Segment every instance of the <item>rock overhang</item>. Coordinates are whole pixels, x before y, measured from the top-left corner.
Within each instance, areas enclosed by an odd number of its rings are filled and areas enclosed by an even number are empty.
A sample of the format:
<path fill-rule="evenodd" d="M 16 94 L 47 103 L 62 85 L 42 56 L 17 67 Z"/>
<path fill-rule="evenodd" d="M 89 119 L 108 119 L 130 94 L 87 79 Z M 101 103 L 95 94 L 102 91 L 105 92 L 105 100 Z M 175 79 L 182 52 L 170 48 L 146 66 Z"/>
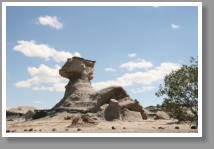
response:
<path fill-rule="evenodd" d="M 96 61 L 89 60 L 78 57 L 71 57 L 73 58 L 68 58 L 67 61 L 59 71 L 59 74 L 63 77 L 69 79 L 71 79 L 81 77 L 86 77 L 90 80 L 94 79 L 93 78 L 94 66 Z"/>

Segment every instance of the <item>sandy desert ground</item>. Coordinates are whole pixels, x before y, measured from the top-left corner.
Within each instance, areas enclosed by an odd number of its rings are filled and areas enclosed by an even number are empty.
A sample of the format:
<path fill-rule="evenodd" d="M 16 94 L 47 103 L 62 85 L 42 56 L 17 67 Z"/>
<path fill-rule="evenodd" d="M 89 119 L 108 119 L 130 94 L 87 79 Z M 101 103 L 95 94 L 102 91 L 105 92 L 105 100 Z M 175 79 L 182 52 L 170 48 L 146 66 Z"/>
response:
<path fill-rule="evenodd" d="M 54 133 L 58 132 L 69 133 L 104 133 L 197 133 L 197 129 L 191 129 L 191 125 L 186 123 L 178 124 L 177 125 L 177 121 L 171 119 L 169 120 L 157 120 L 151 119 L 135 121 L 134 122 L 121 120 L 109 121 L 100 120 L 96 120 L 96 124 L 87 124 L 81 125 L 71 126 L 71 120 L 65 120 L 64 118 L 70 115 L 67 113 L 60 113 L 53 117 L 46 117 L 34 120 L 27 120 L 26 122 L 24 118 L 16 118 L 12 120 L 7 120 L 7 132 L 18 133 L 24 133 L 22 132 L 29 133 Z"/>

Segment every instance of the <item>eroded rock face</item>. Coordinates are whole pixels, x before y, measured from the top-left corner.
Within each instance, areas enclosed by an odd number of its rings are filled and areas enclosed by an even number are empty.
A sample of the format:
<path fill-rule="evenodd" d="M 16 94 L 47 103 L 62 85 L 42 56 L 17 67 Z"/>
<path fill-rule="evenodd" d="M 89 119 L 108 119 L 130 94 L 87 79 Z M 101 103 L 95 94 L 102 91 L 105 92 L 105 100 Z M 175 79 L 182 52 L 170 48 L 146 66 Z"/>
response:
<path fill-rule="evenodd" d="M 67 78 L 71 80 L 77 78 L 81 78 L 85 79 L 86 76 L 89 79 L 87 80 L 91 80 L 93 79 L 93 75 L 94 69 L 95 61 L 87 60 L 84 59 L 79 57 L 74 57 L 72 58 L 68 58 L 66 63 L 64 65 L 59 71 L 59 74 L 63 77 Z"/>
<path fill-rule="evenodd" d="M 127 110 L 129 109 L 125 109 L 123 110 L 121 116 L 122 114 L 122 120 L 133 121 L 138 121 L 143 119 L 140 117 L 142 117 L 140 112 L 133 111 Z"/>
<path fill-rule="evenodd" d="M 65 87 L 65 93 L 63 99 L 52 108 L 52 110 L 57 111 L 65 111 L 73 113 L 86 113 L 91 112 L 98 113 L 103 110 L 103 119 L 109 120 L 120 119 L 121 109 L 125 108 L 131 111 L 139 112 L 142 118 L 146 120 L 146 115 L 144 111 L 142 106 L 136 100 L 132 100 L 125 90 L 119 86 L 112 86 L 96 92 L 91 85 L 90 79 L 93 79 L 93 76 L 95 61 L 86 60 L 82 58 L 78 57 L 72 57 L 74 58 L 69 58 L 62 68 L 59 70 L 59 74 L 63 77 L 70 79 L 68 83 Z M 104 110 L 103 107 L 104 105 L 107 105 Z"/>
<path fill-rule="evenodd" d="M 106 120 L 111 121 L 116 119 L 120 119 L 120 107 L 118 101 L 114 99 L 111 99 L 107 108 L 105 109 L 104 114 Z"/>
<path fill-rule="evenodd" d="M 68 109 L 74 112 L 86 112 L 92 108 L 96 105 L 96 101 L 93 98 L 97 92 L 92 88 L 90 80 L 93 79 L 93 74 L 95 61 L 86 60 L 82 58 L 78 57 L 74 57 L 72 58 L 67 60 L 63 67 L 59 70 L 59 74 L 63 77 L 70 79 L 68 83 L 65 87 L 65 93 L 63 99 L 52 109 Z"/>
<path fill-rule="evenodd" d="M 96 96 L 97 100 L 97 106 L 99 107 L 103 105 L 104 104 L 109 103 L 110 99 L 115 99 L 119 101 L 122 99 L 126 98 L 130 98 L 129 96 L 123 88 L 119 86 L 112 86 L 101 90 L 97 92 Z"/>

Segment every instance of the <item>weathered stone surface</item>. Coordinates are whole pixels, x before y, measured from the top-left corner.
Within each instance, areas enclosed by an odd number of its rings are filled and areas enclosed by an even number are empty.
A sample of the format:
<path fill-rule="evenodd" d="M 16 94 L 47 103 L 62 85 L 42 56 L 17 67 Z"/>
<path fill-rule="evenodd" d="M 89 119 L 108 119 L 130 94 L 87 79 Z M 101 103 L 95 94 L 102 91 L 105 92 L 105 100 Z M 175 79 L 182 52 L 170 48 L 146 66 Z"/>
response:
<path fill-rule="evenodd" d="M 111 121 L 116 119 L 120 119 L 120 109 L 118 101 L 114 99 L 111 99 L 107 108 L 105 109 L 104 116 L 106 120 Z"/>
<path fill-rule="evenodd" d="M 90 80 L 93 79 L 93 75 L 94 69 L 95 61 L 88 60 L 78 57 L 71 57 L 73 58 L 69 58 L 62 68 L 59 71 L 60 75 L 64 77 L 69 79 L 78 78 L 83 78 L 87 77 L 89 81 Z"/>
<path fill-rule="evenodd" d="M 119 103 L 121 108 L 123 109 L 127 108 L 126 109 L 133 111 L 140 112 L 142 117 L 142 119 L 147 119 L 147 116 L 143 109 L 143 108 L 139 103 L 137 100 L 126 100 L 124 101 L 123 101 Z"/>
<path fill-rule="evenodd" d="M 167 113 L 162 111 L 158 111 L 156 114 L 155 120 L 156 119 L 170 119 L 170 117 Z"/>
<path fill-rule="evenodd" d="M 161 119 L 167 119 L 165 120 L 170 119 L 170 117 L 168 113 L 164 111 L 161 111 L 163 110 L 159 107 L 155 106 L 148 106 L 150 107 L 146 107 L 144 110 L 148 117 L 156 120 Z"/>
<path fill-rule="evenodd" d="M 66 109 L 76 111 L 87 111 L 96 106 L 96 102 L 93 97 L 95 96 L 96 92 L 92 87 L 91 84 L 90 80 L 93 78 L 93 74 L 95 61 L 86 60 L 82 58 L 77 57 L 73 57 L 73 58 L 67 60 L 67 61 L 63 67 L 59 70 L 60 75 L 64 77 L 69 79 L 69 81 L 65 88 L 66 88 L 65 93 L 63 98 L 59 103 L 55 105 L 53 109 Z"/>
<path fill-rule="evenodd" d="M 125 90 L 119 86 L 112 86 L 101 90 L 96 92 L 91 85 L 90 79 L 93 79 L 93 74 L 95 61 L 86 60 L 82 58 L 76 57 L 67 60 L 64 66 L 59 70 L 59 74 L 63 77 L 70 79 L 68 83 L 65 87 L 65 93 L 63 99 L 52 108 L 51 110 L 56 112 L 65 111 L 72 113 L 80 113 L 84 114 L 90 112 L 96 112 L 97 116 L 98 116 L 107 120 L 112 120 L 120 118 L 120 108 L 126 108 L 132 111 L 140 112 L 143 119 L 146 119 L 146 116 L 141 105 L 136 101 L 132 100 Z"/>
<path fill-rule="evenodd" d="M 142 117 L 140 112 L 131 111 L 127 109 L 125 109 L 121 112 L 122 114 L 121 113 L 122 117 L 121 115 L 122 119 L 122 120 L 133 121 L 138 121 L 142 120 Z"/>
<path fill-rule="evenodd" d="M 114 99 L 118 100 L 118 101 L 127 97 L 129 98 L 129 96 L 123 88 L 119 86 L 113 86 L 100 90 L 101 91 L 97 92 L 96 96 L 97 100 L 97 106 L 99 107 L 103 105 L 104 104 L 105 104 L 109 103 L 110 99 Z"/>

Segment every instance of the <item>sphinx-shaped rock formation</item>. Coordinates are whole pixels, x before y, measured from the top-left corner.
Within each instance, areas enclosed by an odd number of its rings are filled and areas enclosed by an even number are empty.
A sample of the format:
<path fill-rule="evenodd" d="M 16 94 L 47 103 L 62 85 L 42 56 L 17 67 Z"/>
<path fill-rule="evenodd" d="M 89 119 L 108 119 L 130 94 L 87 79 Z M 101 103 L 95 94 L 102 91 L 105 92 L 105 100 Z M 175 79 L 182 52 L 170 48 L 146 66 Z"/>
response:
<path fill-rule="evenodd" d="M 59 70 L 59 74 L 63 77 L 70 79 L 68 83 L 65 87 L 65 91 L 63 99 L 57 104 L 55 106 L 53 109 L 66 109 L 75 112 L 86 112 L 88 111 L 96 105 L 96 101 L 93 98 L 97 92 L 92 88 L 90 80 L 93 79 L 94 66 L 95 62 L 95 61 L 86 60 L 82 58 L 78 57 L 72 57 L 74 58 L 69 58 L 62 68 Z"/>
<path fill-rule="evenodd" d="M 131 111 L 135 111 L 140 113 L 143 119 L 147 119 L 142 106 L 136 100 L 132 100 L 123 88 L 119 86 L 114 86 L 106 88 L 97 92 L 92 88 L 90 80 L 93 80 L 93 76 L 95 61 L 88 60 L 78 57 L 72 57 L 74 58 L 69 58 L 62 68 L 59 70 L 59 74 L 63 77 L 70 79 L 68 83 L 65 87 L 65 91 L 63 99 L 52 108 L 53 111 L 67 111 L 71 113 L 96 113 L 102 111 L 101 107 L 106 104 L 109 104 L 105 112 L 104 116 L 106 120 L 120 119 L 120 116 L 118 116 L 118 112 L 120 115 L 124 111 L 130 110 Z M 111 110 L 117 111 L 115 116 Z M 114 100 L 114 104 L 110 103 Z M 116 106 L 112 106 L 115 104 Z"/>

